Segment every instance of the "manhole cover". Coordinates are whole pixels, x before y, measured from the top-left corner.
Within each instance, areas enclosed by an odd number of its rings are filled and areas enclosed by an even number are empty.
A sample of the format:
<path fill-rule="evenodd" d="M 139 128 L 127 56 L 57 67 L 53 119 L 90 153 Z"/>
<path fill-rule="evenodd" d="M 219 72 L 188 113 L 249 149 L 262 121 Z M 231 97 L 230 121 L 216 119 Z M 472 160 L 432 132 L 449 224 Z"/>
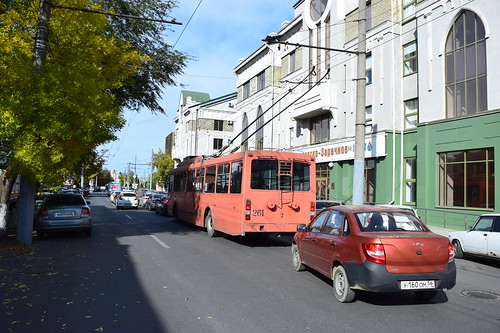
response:
<path fill-rule="evenodd" d="M 493 293 L 484 291 L 472 290 L 466 290 L 462 291 L 462 293 L 465 297 L 466 296 L 478 299 L 498 300 L 500 299 L 500 295 Z"/>

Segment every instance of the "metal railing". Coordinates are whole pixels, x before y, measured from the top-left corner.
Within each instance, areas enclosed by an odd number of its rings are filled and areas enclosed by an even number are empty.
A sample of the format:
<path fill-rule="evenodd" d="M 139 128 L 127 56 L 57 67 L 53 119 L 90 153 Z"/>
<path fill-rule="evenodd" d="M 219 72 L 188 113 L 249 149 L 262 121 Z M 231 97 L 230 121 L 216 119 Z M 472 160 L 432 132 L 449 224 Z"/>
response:
<path fill-rule="evenodd" d="M 447 211 L 449 210 L 436 209 L 416 208 L 419 216 L 423 222 L 428 225 L 442 228 L 458 230 L 467 230 L 467 228 L 472 226 L 477 219 L 481 214 L 475 214 Z"/>

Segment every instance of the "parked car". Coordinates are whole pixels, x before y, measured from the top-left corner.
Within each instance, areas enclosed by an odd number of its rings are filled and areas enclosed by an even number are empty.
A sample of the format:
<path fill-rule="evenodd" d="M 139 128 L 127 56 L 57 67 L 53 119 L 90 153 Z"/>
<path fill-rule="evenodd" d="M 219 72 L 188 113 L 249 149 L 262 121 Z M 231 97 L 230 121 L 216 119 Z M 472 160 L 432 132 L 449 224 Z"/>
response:
<path fill-rule="evenodd" d="M 468 255 L 472 255 L 498 259 L 500 259 L 500 214 L 485 214 L 480 216 L 471 228 L 467 231 L 455 231 L 449 233 L 449 239 L 454 246 L 457 258 L 463 258 Z"/>
<path fill-rule="evenodd" d="M 137 195 L 133 192 L 129 191 L 124 191 L 122 192 L 116 196 L 116 207 L 117 209 L 124 208 L 133 208 L 137 209 L 139 200 Z"/>
<path fill-rule="evenodd" d="M 420 299 L 433 299 L 439 290 L 452 288 L 456 281 L 455 251 L 452 245 L 446 237 L 434 233 L 420 220 L 413 214 L 403 210 L 372 206 L 340 205 L 323 209 L 308 225 L 304 224 L 298 226 L 292 245 L 293 268 L 297 271 L 303 270 L 307 266 L 332 279 L 335 297 L 341 302 L 352 302 L 355 297 L 355 290 L 363 290 L 373 292 L 394 292 L 411 291 Z"/>
<path fill-rule="evenodd" d="M 170 195 L 166 194 L 159 199 L 155 202 L 155 211 L 156 213 L 164 216 L 167 215 L 167 207 L 169 200 L 169 196 Z"/>
<path fill-rule="evenodd" d="M 323 208 L 335 206 L 344 205 L 344 203 L 340 201 L 330 200 L 317 200 L 316 203 L 316 214 L 318 214 Z"/>
<path fill-rule="evenodd" d="M 166 193 L 152 193 L 144 205 L 145 208 L 150 211 L 155 210 L 155 205 L 156 201 L 162 198 L 165 194 Z"/>
<path fill-rule="evenodd" d="M 85 236 L 90 236 L 92 232 L 92 215 L 89 205 L 81 194 L 67 193 L 60 193 L 48 195 L 41 204 L 35 217 L 35 228 L 37 231 L 37 236 L 41 238 L 47 233 L 58 231 L 74 230 L 83 232 Z"/>

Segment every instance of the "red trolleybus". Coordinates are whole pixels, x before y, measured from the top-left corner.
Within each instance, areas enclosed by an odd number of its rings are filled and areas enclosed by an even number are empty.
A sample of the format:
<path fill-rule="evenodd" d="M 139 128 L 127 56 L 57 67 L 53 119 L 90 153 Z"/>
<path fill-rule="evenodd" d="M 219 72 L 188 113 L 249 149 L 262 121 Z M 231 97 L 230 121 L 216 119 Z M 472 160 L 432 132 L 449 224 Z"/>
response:
<path fill-rule="evenodd" d="M 306 223 L 314 216 L 316 199 L 315 186 L 315 160 L 310 155 L 288 152 L 266 151 L 247 151 L 209 159 L 198 157 L 182 162 L 170 174 L 170 196 L 167 208 L 168 214 L 178 219 L 207 229 L 208 234 L 212 237 L 221 232 L 231 235 L 245 235 L 249 233 L 266 233 L 275 232 L 280 233 L 295 232 L 297 224 Z"/>

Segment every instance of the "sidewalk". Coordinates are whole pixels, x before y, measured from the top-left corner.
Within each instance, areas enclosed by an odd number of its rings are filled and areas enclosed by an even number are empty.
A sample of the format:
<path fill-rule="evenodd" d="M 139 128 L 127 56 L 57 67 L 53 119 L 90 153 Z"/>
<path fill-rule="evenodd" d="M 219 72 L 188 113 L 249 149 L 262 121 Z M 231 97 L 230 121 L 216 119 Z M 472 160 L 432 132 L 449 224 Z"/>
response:
<path fill-rule="evenodd" d="M 449 233 L 449 232 L 454 231 L 454 230 L 443 228 L 431 226 L 427 226 L 431 229 L 431 231 L 435 233 L 443 236 L 448 237 Z"/>

